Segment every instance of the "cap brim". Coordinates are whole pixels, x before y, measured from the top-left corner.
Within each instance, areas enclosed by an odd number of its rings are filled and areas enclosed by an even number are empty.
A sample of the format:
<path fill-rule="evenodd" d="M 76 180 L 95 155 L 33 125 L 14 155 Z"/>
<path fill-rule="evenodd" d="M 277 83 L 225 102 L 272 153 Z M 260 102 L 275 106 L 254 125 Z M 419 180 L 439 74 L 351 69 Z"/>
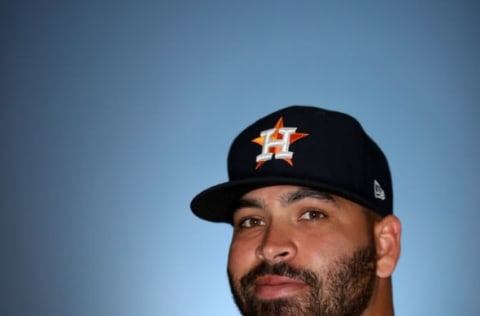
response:
<path fill-rule="evenodd" d="M 226 182 L 209 188 L 201 192 L 193 198 L 190 206 L 194 214 L 205 220 L 213 222 L 219 222 L 232 223 L 232 217 L 235 206 L 239 199 L 245 194 L 253 190 L 264 187 L 276 185 L 294 185 L 307 187 L 324 191 L 341 196 L 367 207 L 372 207 L 369 202 L 354 192 L 348 191 L 333 185 L 316 181 L 311 181 L 307 179 L 300 179 L 288 177 L 260 177 Z"/>

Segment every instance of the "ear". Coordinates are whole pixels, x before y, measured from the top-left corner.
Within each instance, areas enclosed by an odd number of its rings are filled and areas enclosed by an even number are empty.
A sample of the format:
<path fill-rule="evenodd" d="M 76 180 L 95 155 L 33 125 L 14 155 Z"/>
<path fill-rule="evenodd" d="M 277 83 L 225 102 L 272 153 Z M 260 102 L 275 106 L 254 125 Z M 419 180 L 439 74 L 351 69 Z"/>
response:
<path fill-rule="evenodd" d="M 377 252 L 377 276 L 381 278 L 386 278 L 391 276 L 397 264 L 400 254 L 401 223 L 397 217 L 393 215 L 389 215 L 375 223 L 375 240 Z"/>

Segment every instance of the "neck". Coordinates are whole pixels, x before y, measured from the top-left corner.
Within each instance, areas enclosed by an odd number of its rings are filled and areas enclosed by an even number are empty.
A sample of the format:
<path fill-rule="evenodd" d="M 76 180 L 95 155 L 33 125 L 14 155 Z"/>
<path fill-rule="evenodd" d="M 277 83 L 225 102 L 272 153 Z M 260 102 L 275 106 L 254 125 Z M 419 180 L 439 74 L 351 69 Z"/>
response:
<path fill-rule="evenodd" d="M 392 289 L 392 285 L 391 278 L 377 278 L 377 282 L 368 307 L 362 315 L 363 316 L 394 316 L 393 300 Z"/>

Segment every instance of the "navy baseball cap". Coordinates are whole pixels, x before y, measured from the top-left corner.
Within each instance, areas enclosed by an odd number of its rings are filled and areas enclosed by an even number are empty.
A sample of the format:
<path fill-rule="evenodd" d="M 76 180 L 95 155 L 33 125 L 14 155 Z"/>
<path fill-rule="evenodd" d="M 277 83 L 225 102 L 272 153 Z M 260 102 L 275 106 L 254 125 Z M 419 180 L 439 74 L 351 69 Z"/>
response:
<path fill-rule="evenodd" d="M 383 152 L 367 134 L 356 119 L 346 114 L 310 106 L 290 106 L 263 117 L 242 131 L 234 140 L 228 154 L 228 181 L 209 188 L 196 195 L 191 202 L 191 210 L 199 217 L 208 221 L 231 223 L 233 211 L 237 201 L 247 192 L 263 187 L 277 185 L 298 185 L 336 194 L 366 207 L 383 217 L 393 213 L 393 195 L 391 177 L 387 160 Z"/>

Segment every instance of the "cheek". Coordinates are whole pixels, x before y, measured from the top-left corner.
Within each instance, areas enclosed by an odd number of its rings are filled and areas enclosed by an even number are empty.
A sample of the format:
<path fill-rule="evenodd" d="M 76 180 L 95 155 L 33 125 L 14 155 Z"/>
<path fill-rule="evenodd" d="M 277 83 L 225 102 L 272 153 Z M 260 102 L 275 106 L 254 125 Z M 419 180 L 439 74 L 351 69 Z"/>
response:
<path fill-rule="evenodd" d="M 249 272 L 257 263 L 256 261 L 255 250 L 256 249 L 254 244 L 241 241 L 237 241 L 233 240 L 230 246 L 228 258 L 228 269 L 234 278 L 239 278 Z"/>
<path fill-rule="evenodd" d="M 339 242 L 339 239 L 324 235 L 320 236 L 313 234 L 311 235 L 305 235 L 297 240 L 298 250 L 296 261 L 301 266 L 307 266 L 314 270 L 321 270 L 323 266 L 327 265 L 330 260 L 338 255 L 338 251 L 343 248 Z"/>
<path fill-rule="evenodd" d="M 327 234 L 316 234 L 314 233 L 302 235 L 302 238 L 298 239 L 298 250 L 297 263 L 302 266 L 307 266 L 311 269 L 321 271 L 330 267 L 331 263 L 346 255 L 351 254 L 357 247 L 356 245 L 358 241 L 342 234 L 332 232 Z"/>

